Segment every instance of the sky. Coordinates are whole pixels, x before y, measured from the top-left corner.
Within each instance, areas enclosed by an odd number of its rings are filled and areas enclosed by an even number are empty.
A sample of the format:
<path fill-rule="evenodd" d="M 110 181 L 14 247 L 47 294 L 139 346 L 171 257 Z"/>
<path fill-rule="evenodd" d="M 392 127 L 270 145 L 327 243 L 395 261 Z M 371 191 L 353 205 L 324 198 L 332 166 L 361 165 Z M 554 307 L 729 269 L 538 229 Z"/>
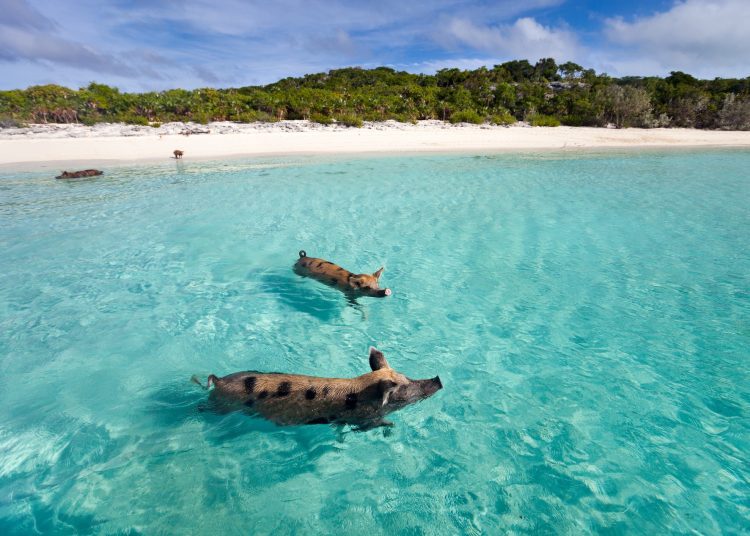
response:
<path fill-rule="evenodd" d="M 666 75 L 677 69 L 701 78 L 750 76 L 750 0 L 382 0 L 378 1 L 324 0 L 0 0 L 0 90 L 54 83 L 78 89 L 94 81 L 115 86 L 127 91 L 148 91 L 172 88 L 233 87 L 267 84 L 283 78 L 351 66 L 370 68 L 383 65 L 411 72 L 431 73 L 446 67 L 472 69 L 518 59 L 554 58 L 559 63 L 570 61 L 615 76 L 638 75 Z"/>

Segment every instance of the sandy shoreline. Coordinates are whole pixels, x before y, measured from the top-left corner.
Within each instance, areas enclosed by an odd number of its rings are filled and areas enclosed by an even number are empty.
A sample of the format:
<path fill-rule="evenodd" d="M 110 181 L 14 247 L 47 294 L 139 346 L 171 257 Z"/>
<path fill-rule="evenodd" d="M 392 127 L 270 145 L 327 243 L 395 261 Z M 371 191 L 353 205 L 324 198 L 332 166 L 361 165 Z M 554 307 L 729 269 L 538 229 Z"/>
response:
<path fill-rule="evenodd" d="M 242 124 L 226 123 L 213 123 L 207 126 L 176 123 L 165 124 L 158 128 L 116 124 L 106 124 L 89 127 L 81 125 L 35 125 L 22 129 L 0 129 L 0 165 L 29 167 L 29 164 L 77 164 L 106 162 L 119 163 L 169 159 L 175 149 L 183 150 L 186 158 L 204 159 L 243 156 L 278 156 L 282 155 L 478 151 L 486 152 L 547 149 L 572 150 L 604 148 L 673 147 L 750 147 L 750 132 L 693 130 L 689 129 L 613 129 L 578 127 L 528 127 L 521 124 L 509 127 L 482 125 L 452 125 L 437 121 L 422 121 L 415 125 L 391 122 L 383 123 L 366 123 L 362 129 L 320 125 L 303 121 L 284 121 L 279 123 Z M 211 131 L 187 136 L 180 133 L 190 129 Z"/>

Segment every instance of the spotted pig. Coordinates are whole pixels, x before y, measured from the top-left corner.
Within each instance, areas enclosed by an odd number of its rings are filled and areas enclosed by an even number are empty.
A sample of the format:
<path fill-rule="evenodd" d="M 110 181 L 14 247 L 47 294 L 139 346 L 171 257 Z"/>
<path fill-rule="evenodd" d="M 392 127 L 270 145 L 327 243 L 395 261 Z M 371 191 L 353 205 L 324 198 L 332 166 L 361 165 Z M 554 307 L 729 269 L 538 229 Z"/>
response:
<path fill-rule="evenodd" d="M 310 277 L 341 290 L 347 294 L 354 296 L 362 296 L 383 297 L 391 295 L 391 290 L 387 288 L 383 289 L 379 288 L 379 279 L 384 269 L 383 267 L 371 274 L 355 274 L 329 261 L 317 258 L 308 257 L 303 249 L 299 254 L 299 258 L 294 266 L 295 272 L 306 277 Z"/>
<path fill-rule="evenodd" d="M 329 378 L 277 373 L 265 373 L 253 371 L 238 372 L 220 378 L 212 374 L 208 376 L 205 390 L 214 387 L 209 396 L 214 402 L 231 409 L 240 409 L 263 417 L 280 425 L 319 424 L 334 424 L 351 425 L 362 430 L 393 424 L 383 418 L 390 413 L 429 397 L 442 388 L 441 378 L 412 380 L 391 368 L 382 352 L 372 347 L 369 353 L 369 361 L 372 371 L 355 378 Z M 192 380 L 202 386 L 199 379 L 194 376 Z"/>

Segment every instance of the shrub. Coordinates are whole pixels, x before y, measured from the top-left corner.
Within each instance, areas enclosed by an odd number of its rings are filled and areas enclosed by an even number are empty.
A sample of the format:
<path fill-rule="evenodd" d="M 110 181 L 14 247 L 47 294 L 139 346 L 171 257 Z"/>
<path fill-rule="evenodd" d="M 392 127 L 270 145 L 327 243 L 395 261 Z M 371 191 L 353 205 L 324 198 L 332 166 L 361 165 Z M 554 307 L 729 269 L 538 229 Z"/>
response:
<path fill-rule="evenodd" d="M 648 127 L 653 120 L 652 115 L 652 107 L 649 95 L 644 89 L 630 86 L 621 86 L 612 84 L 598 92 L 596 98 L 601 102 L 606 120 L 614 124 L 617 128 L 630 127 Z M 695 104 L 684 99 L 678 99 L 671 104 L 673 110 L 678 110 L 682 121 L 679 126 L 693 127 L 696 117 Z"/>
<path fill-rule="evenodd" d="M 328 125 L 333 123 L 333 119 L 331 117 L 324 115 L 320 113 L 310 113 L 310 121 L 324 125 Z"/>
<path fill-rule="evenodd" d="M 229 120 L 241 123 L 266 122 L 276 122 L 277 118 L 269 113 L 267 112 L 255 110 L 247 110 L 231 115 Z"/>
<path fill-rule="evenodd" d="M 495 114 L 490 117 L 490 123 L 496 125 L 508 125 L 516 123 L 516 118 L 506 110 L 502 112 Z"/>
<path fill-rule="evenodd" d="M 529 122 L 532 126 L 536 126 L 557 127 L 561 125 L 560 121 L 555 117 L 547 115 L 541 114 L 535 114 L 529 117 Z"/>
<path fill-rule="evenodd" d="M 452 114 L 450 118 L 450 122 L 454 124 L 459 123 L 465 123 L 480 124 L 484 123 L 484 118 L 475 111 L 471 110 L 462 110 L 456 112 Z"/>
<path fill-rule="evenodd" d="M 268 122 L 272 123 L 274 122 L 278 122 L 279 120 L 277 116 L 267 112 L 263 111 L 258 111 L 257 114 L 257 121 L 264 122 Z"/>
<path fill-rule="evenodd" d="M 278 121 L 277 117 L 268 112 L 264 111 L 256 110 L 251 110 L 247 112 L 240 115 L 241 118 L 240 121 L 245 122 L 265 122 L 272 123 Z"/>
<path fill-rule="evenodd" d="M 248 112 L 242 112 L 235 115 L 232 120 L 242 123 L 251 123 L 257 121 L 257 114 L 253 110 Z"/>
<path fill-rule="evenodd" d="M 407 113 L 397 113 L 399 114 L 394 114 L 392 118 L 398 122 L 415 124 L 417 121 L 417 116 Z"/>
<path fill-rule="evenodd" d="M 750 130 L 750 99 L 738 99 L 734 93 L 725 96 L 724 102 L 719 114 L 719 124 L 721 129 L 726 130 Z"/>
<path fill-rule="evenodd" d="M 354 127 L 358 128 L 362 127 L 363 123 L 362 119 L 352 114 L 348 114 L 337 117 L 337 123 L 342 124 L 348 127 Z"/>
<path fill-rule="evenodd" d="M 605 127 L 607 123 L 602 114 L 598 117 L 592 115 L 574 114 L 571 114 L 560 117 L 561 124 L 567 126 L 574 126 L 581 127 L 579 126 L 592 127 Z"/>
<path fill-rule="evenodd" d="M 153 128 L 160 128 L 162 125 L 162 123 L 158 122 L 154 122 L 149 125 Z"/>
<path fill-rule="evenodd" d="M 398 113 L 392 112 L 380 117 L 377 121 L 384 121 L 391 120 L 396 121 L 402 123 L 416 123 L 416 120 L 414 116 L 404 113 Z"/>
<path fill-rule="evenodd" d="M 362 113 L 362 120 L 367 121 L 374 122 L 383 121 L 387 119 L 381 112 L 377 111 L 369 111 L 367 110 Z"/>
<path fill-rule="evenodd" d="M 148 126 L 149 123 L 147 118 L 145 117 L 133 114 L 122 114 L 116 117 L 117 121 L 128 124 L 137 125 Z"/>
<path fill-rule="evenodd" d="M 193 122 L 204 125 L 209 123 L 212 119 L 210 114 L 206 112 L 197 112 L 199 113 L 194 113 L 191 119 Z"/>

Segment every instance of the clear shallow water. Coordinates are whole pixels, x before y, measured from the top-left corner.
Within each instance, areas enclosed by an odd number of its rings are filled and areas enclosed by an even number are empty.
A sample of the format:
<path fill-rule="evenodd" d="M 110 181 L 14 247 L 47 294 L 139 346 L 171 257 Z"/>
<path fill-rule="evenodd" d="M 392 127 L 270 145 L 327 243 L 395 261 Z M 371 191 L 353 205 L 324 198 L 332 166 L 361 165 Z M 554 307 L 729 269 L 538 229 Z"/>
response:
<path fill-rule="evenodd" d="M 742 533 L 750 530 L 750 181 L 750 151 L 559 154 L 270 160 L 222 163 L 173 162 L 153 167 L 115 168 L 99 179 L 65 184 L 40 173 L 3 174 L 0 190 L 0 534 L 59 533 L 368 533 L 440 534 L 455 533 Z M 191 375 L 255 369 L 350 377 L 367 371 L 366 350 L 372 343 L 385 352 L 393 367 L 412 377 L 440 376 L 446 388 L 427 401 L 394 414 L 393 432 L 339 433 L 327 426 L 279 427 L 238 414 L 220 415 L 199 411 L 206 394 L 188 381 Z M 354 308 L 335 290 L 295 276 L 290 269 L 301 248 L 350 268 L 373 271 L 385 263 L 383 282 L 395 292 L 388 300 L 364 299 Z"/>

